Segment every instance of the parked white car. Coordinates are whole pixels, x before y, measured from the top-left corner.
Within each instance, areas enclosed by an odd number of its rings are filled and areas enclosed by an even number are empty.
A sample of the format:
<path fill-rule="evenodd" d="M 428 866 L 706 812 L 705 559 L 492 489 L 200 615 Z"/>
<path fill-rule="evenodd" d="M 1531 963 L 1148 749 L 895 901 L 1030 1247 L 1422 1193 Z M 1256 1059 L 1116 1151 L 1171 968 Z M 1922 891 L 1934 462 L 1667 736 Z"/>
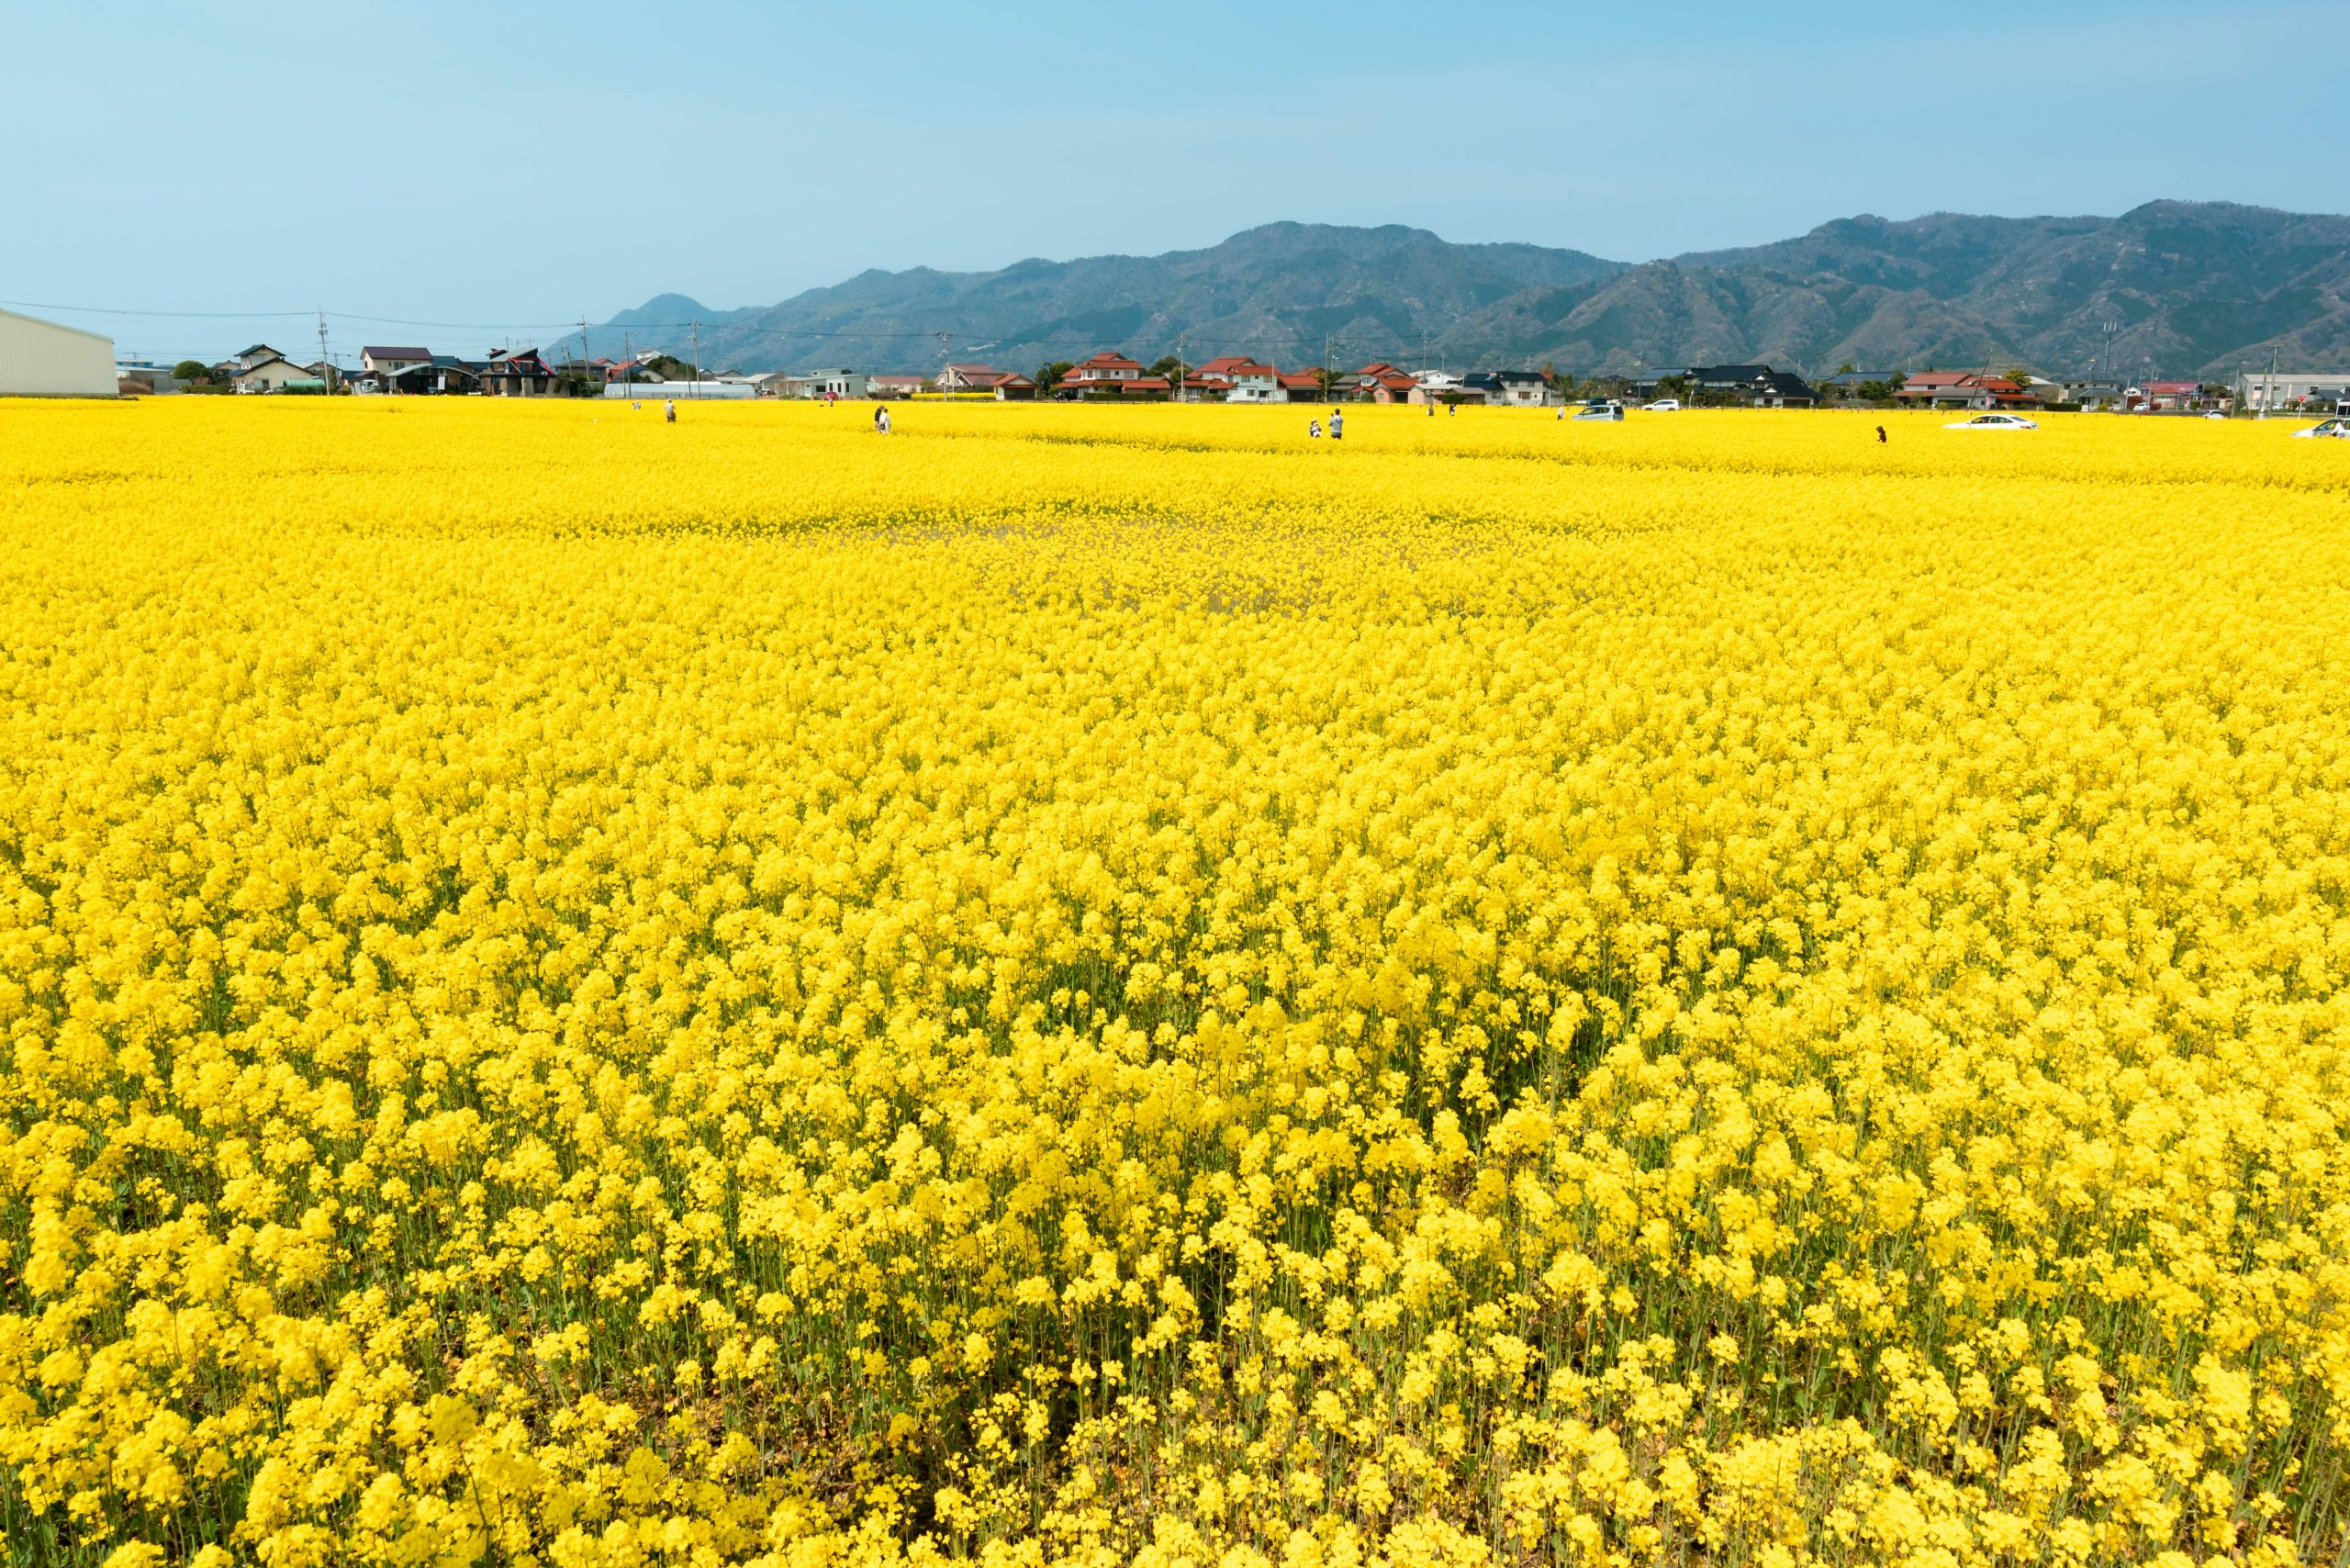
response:
<path fill-rule="evenodd" d="M 1683 408 L 1678 398 L 1662 398 L 1642 406 L 1642 411 L 1662 412 L 1678 411 Z"/>
<path fill-rule="evenodd" d="M 1571 415 L 1571 421 L 1602 420 L 1608 421 L 1621 421 L 1624 418 L 1624 409 L 1621 404 L 1610 402 L 1588 406 Z"/>
<path fill-rule="evenodd" d="M 2295 438 L 2338 438 L 2350 439 L 2350 418 L 2333 418 L 2322 421 L 2317 425 L 2289 432 Z"/>
<path fill-rule="evenodd" d="M 1972 431 L 2030 431 L 2038 429 L 2036 421 L 2018 415 L 1992 412 L 1986 412 L 1966 420 L 1947 423 L 1943 428 L 1951 430 Z"/>

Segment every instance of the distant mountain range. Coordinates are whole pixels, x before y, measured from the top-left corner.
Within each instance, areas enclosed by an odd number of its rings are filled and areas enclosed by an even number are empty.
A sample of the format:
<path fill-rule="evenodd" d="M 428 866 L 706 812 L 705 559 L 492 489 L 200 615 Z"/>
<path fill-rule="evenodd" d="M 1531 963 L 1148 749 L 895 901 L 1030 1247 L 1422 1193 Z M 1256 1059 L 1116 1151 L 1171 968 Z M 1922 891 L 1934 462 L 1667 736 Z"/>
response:
<path fill-rule="evenodd" d="M 2160 201 L 2115 217 L 2003 218 L 1943 213 L 1898 222 L 1866 215 L 1828 223 L 1796 240 L 1634 264 L 1528 244 L 1455 244 L 1416 228 L 1267 224 L 1202 251 L 1021 263 L 990 273 L 877 270 L 762 308 L 715 311 L 680 295 L 661 295 L 595 330 L 596 353 L 616 353 L 624 329 L 636 347 L 688 352 L 688 322 L 699 321 L 700 363 L 713 368 L 934 371 L 945 357 L 1022 369 L 1114 347 L 1147 361 L 1178 352 L 1192 362 L 1237 352 L 1292 367 L 1384 359 L 1457 367 L 1550 364 L 1576 374 L 1755 361 L 1801 372 L 2026 365 L 2052 376 L 2112 367 L 2121 375 L 2221 375 L 2268 364 L 2333 368 L 2350 361 L 2350 218 L 2232 205 Z"/>

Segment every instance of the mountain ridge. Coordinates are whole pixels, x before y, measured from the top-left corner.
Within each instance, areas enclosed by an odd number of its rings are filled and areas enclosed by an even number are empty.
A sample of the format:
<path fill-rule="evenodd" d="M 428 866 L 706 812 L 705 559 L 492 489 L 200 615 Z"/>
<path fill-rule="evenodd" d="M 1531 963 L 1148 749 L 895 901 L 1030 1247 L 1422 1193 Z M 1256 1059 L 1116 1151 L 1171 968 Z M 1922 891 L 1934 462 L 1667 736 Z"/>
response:
<path fill-rule="evenodd" d="M 1931 214 L 1897 221 L 1865 213 L 1830 220 L 1789 240 L 1632 263 L 1523 242 L 1452 243 L 1422 228 L 1274 222 L 1245 230 L 1213 246 L 1151 256 L 1029 257 L 989 272 L 875 268 L 767 306 L 715 310 L 680 294 L 661 294 L 595 330 L 607 340 L 626 329 L 637 346 L 688 352 L 689 321 L 699 321 L 701 363 L 760 370 L 824 364 L 930 372 L 946 360 L 982 359 L 1016 369 L 1114 347 L 1143 359 L 1244 353 L 1288 365 L 1389 359 L 1449 364 L 1550 364 L 1584 374 L 1752 360 L 1820 375 L 1849 363 L 1868 370 L 2022 363 L 2044 374 L 2221 375 L 2278 358 L 2303 364 L 2350 359 L 2350 218 L 2220 203 L 2159 200 L 2114 217 Z"/>

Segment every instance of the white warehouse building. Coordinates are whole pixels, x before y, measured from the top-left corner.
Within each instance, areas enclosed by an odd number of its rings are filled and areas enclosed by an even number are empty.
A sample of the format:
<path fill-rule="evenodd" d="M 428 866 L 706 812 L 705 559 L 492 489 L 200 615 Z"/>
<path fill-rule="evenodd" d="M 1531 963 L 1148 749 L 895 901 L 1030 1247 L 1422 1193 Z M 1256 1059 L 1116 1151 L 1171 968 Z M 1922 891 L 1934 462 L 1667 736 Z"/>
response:
<path fill-rule="evenodd" d="M 31 396 L 114 398 L 118 390 L 112 339 L 0 308 L 0 397 Z"/>
<path fill-rule="evenodd" d="M 2333 412 L 2344 402 L 2350 402 L 2350 371 L 2277 373 L 2253 371 L 2239 375 L 2236 385 L 2238 407 L 2256 410 L 2279 409 Z"/>

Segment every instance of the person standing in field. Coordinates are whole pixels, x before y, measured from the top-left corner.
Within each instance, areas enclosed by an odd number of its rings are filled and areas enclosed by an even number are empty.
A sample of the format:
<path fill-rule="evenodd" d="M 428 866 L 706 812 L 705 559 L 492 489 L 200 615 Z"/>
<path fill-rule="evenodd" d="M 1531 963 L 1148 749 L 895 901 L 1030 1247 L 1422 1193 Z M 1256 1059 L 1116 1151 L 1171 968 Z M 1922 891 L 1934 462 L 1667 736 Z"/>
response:
<path fill-rule="evenodd" d="M 1887 443 L 1887 435 L 1884 426 L 1880 425 L 1876 427 L 1877 439 L 1881 444 Z"/>
<path fill-rule="evenodd" d="M 890 432 L 891 423 L 889 412 L 886 408 L 877 409 L 876 422 L 876 432 L 886 435 Z"/>
<path fill-rule="evenodd" d="M 1343 416 L 1340 410 L 1334 409 L 1329 422 L 1329 436 L 1334 442 L 1341 439 L 1343 431 Z"/>
<path fill-rule="evenodd" d="M 674 398 L 665 400 L 665 421 L 673 424 L 677 421 L 677 411 Z"/>

